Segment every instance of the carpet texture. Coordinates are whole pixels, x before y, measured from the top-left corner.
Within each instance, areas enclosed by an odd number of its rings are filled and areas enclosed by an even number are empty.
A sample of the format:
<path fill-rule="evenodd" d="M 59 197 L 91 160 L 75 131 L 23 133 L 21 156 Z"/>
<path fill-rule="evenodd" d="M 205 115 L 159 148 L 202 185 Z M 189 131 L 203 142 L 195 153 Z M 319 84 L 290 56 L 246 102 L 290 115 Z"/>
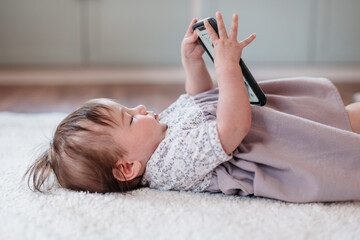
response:
<path fill-rule="evenodd" d="M 116 193 L 104 194 L 92 194 L 56 188 L 49 194 L 34 193 L 28 189 L 26 183 L 21 181 L 22 176 L 37 155 L 47 146 L 55 128 L 65 115 L 61 113 L 35 114 L 18 114 L 2 112 L 0 118 L 0 239 L 143 239 L 360 239 L 360 202 L 293 204 L 268 199 L 233 196 L 228 196 L 221 194 L 203 194 L 187 192 L 169 192 L 146 189 L 136 190 L 130 196 Z"/>

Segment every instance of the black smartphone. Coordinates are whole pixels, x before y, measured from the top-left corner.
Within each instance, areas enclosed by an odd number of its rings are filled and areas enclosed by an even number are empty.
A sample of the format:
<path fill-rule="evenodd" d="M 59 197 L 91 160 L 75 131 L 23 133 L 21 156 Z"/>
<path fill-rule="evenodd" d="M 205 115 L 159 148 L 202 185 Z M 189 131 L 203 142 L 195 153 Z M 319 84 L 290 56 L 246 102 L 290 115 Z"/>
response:
<path fill-rule="evenodd" d="M 249 98 L 251 104 L 256 105 L 262 106 L 266 104 L 266 97 L 249 70 L 242 59 L 240 59 L 239 63 L 242 71 Z M 213 62 L 214 60 L 214 47 L 209 35 L 204 25 L 204 20 L 197 22 L 192 26 L 193 30 L 197 32 L 199 40 L 210 57 Z M 206 19 L 211 25 L 218 35 L 218 31 L 216 19 L 211 17 Z"/>

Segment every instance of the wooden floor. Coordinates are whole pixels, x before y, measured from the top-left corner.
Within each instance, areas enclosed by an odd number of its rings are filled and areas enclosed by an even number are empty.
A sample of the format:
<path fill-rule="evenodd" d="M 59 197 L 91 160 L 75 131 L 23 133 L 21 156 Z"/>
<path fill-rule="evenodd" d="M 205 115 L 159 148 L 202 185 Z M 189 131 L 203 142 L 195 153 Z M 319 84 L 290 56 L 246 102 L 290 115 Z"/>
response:
<path fill-rule="evenodd" d="M 73 86 L 69 85 L 65 86 L 0 86 L 0 111 L 6 111 L 26 113 L 53 112 L 69 112 L 78 107 L 87 100 L 94 98 L 99 98 L 103 97 L 117 99 L 126 106 L 133 107 L 139 104 L 144 104 L 150 110 L 159 112 L 165 108 L 175 100 L 180 94 L 184 93 L 184 84 L 174 84 L 168 85 L 160 84 L 156 85 L 152 84 L 142 84 L 140 85 L 77 85 Z M 346 105 L 351 103 L 353 94 L 360 91 L 360 82 L 356 83 L 336 83 L 344 102 Z"/>
<path fill-rule="evenodd" d="M 87 100 L 95 98 L 110 98 L 119 100 L 124 105 L 130 107 L 134 107 L 140 104 L 145 105 L 151 111 L 159 112 L 175 101 L 180 94 L 184 93 L 184 84 L 178 84 L 167 85 L 161 84 L 155 85 L 153 84 L 144 84 L 140 85 L 77 85 L 73 86 L 69 85 L 63 86 L 0 86 L 0 111 L 6 111 L 26 113 L 53 112 L 69 112 L 80 106 Z"/>

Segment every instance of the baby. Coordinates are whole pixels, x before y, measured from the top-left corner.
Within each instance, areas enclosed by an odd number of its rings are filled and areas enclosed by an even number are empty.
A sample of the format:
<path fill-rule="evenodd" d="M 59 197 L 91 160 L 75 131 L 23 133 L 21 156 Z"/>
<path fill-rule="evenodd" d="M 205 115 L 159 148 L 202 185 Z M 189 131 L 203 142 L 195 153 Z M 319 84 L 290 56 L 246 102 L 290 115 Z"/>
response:
<path fill-rule="evenodd" d="M 360 149 L 360 103 L 351 104 L 345 108 L 335 87 L 327 79 L 295 79 L 266 81 L 259 84 L 267 96 L 268 102 L 264 107 L 250 105 L 239 62 L 243 49 L 255 39 L 255 33 L 241 42 L 237 42 L 238 16 L 234 13 L 229 35 L 226 30 L 220 13 L 216 13 L 219 37 L 206 20 L 205 26 L 214 44 L 214 59 L 218 89 L 214 87 L 202 57 L 204 50 L 192 29 L 195 19 L 190 24 L 182 43 L 182 62 L 187 76 L 185 85 L 186 93 L 159 115 L 147 110 L 143 104 L 129 109 L 112 99 L 92 99 L 65 118 L 58 126 L 49 147 L 28 170 L 25 175 L 29 174 L 28 183 L 32 180 L 35 190 L 41 191 L 52 170 L 62 187 L 74 190 L 105 193 L 110 192 L 124 192 L 145 186 L 165 190 L 188 190 L 198 192 L 221 192 L 226 194 L 255 195 L 293 202 L 360 200 Z"/>

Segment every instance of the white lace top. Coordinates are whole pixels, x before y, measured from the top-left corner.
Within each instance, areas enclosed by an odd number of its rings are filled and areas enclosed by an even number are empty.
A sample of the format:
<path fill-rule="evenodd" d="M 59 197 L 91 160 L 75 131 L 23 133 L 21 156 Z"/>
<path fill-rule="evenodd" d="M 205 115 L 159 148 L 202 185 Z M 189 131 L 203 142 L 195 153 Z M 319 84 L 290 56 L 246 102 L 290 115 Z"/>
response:
<path fill-rule="evenodd" d="M 143 178 L 142 184 L 154 188 L 164 190 L 189 190 L 199 192 L 204 191 L 210 183 L 214 169 L 220 164 L 233 158 L 225 153 L 221 145 L 216 128 L 216 118 L 211 120 L 207 120 L 204 113 L 191 96 L 184 94 L 179 97 L 177 101 L 170 106 L 159 115 L 159 122 L 169 125 L 164 139 L 159 145 L 148 162 Z"/>

